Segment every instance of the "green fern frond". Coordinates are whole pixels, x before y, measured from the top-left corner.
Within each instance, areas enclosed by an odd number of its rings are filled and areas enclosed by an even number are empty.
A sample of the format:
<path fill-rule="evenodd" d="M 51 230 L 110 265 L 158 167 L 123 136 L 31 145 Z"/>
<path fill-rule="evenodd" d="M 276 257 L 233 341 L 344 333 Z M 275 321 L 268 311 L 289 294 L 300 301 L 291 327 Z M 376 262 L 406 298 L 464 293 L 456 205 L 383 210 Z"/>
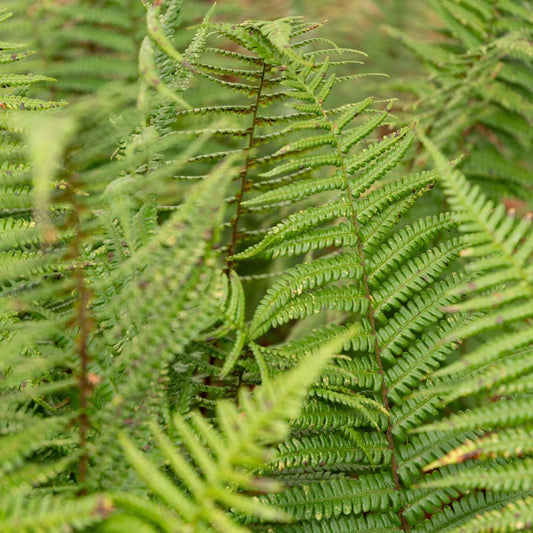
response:
<path fill-rule="evenodd" d="M 284 438 L 288 431 L 286 420 L 297 415 L 303 402 L 307 388 L 318 376 L 322 368 L 332 357 L 335 349 L 349 338 L 351 331 L 343 337 L 328 343 L 294 369 L 250 392 L 241 390 L 239 409 L 229 402 L 219 403 L 217 408 L 220 427 L 218 431 L 198 414 L 193 414 L 189 423 L 177 415 L 174 419 L 175 429 L 197 465 L 203 473 L 203 477 L 199 476 L 189 463 L 172 445 L 171 441 L 158 429 L 154 428 L 157 443 L 173 469 L 194 497 L 194 503 L 139 452 L 125 436 L 121 437 L 121 443 L 130 461 L 149 487 L 178 517 L 178 522 L 189 527 L 193 531 L 201 531 L 210 525 L 221 531 L 247 531 L 226 514 L 225 509 L 257 516 L 267 520 L 281 520 L 285 515 L 275 508 L 261 504 L 255 499 L 239 494 L 236 489 L 263 489 L 269 487 L 268 482 L 255 479 L 247 471 L 260 465 L 267 451 L 266 447 Z"/>
<path fill-rule="evenodd" d="M 529 428 L 530 398 L 518 392 L 514 382 L 519 382 L 524 371 L 527 377 L 531 364 L 531 355 L 528 347 L 529 325 L 516 320 L 530 317 L 531 297 L 529 267 L 530 253 L 529 220 L 525 219 L 517 223 L 513 216 L 506 216 L 502 206 L 495 207 L 477 188 L 471 186 L 461 174 L 448 166 L 443 156 L 425 136 L 421 137 L 442 175 L 444 190 L 453 206 L 458 210 L 459 228 L 465 235 L 466 248 L 461 255 L 474 259 L 467 267 L 474 275 L 470 281 L 459 288 L 458 293 L 468 296 L 466 302 L 446 307 L 450 311 L 481 311 L 465 325 L 456 329 L 452 337 L 481 336 L 480 346 L 467 355 L 437 373 L 447 380 L 434 389 L 435 394 L 444 396 L 446 403 L 462 396 L 481 396 L 479 404 L 469 410 L 456 413 L 443 420 L 419 427 L 414 431 L 455 431 L 465 428 L 477 427 L 490 432 L 453 449 L 442 458 L 438 458 L 424 468 L 428 470 L 449 464 L 489 457 L 488 468 L 474 472 L 470 469 L 454 476 L 454 485 L 461 485 L 460 479 L 468 479 L 465 487 L 489 487 L 496 490 L 530 490 L 529 460 L 497 462 L 497 456 L 512 457 L 520 453 L 521 445 L 518 436 Z M 505 396 L 498 401 L 486 403 L 480 393 L 493 394 L 497 389 Z M 486 439 L 495 443 L 494 453 L 485 455 L 480 445 Z M 431 486 L 440 487 L 450 486 L 450 476 L 430 482 Z M 516 448 L 507 437 L 508 431 L 517 437 Z M 503 330 L 501 338 L 492 337 L 488 331 Z"/>
<path fill-rule="evenodd" d="M 197 214 L 199 209 L 207 209 L 207 198 L 212 199 L 215 193 L 222 200 L 224 192 L 223 180 L 232 161 L 228 161 L 213 171 L 211 176 L 190 193 L 185 203 L 160 227 L 147 244 L 122 265 L 95 290 L 109 292 L 114 281 L 116 294 L 105 311 L 104 317 L 111 312 L 120 313 L 122 321 L 104 332 L 104 346 L 114 346 L 116 360 L 112 370 L 104 372 L 107 378 L 101 392 L 103 401 L 108 385 L 114 389 L 115 401 L 99 409 L 97 416 L 99 424 L 118 430 L 134 418 L 140 421 L 139 414 L 134 415 L 135 407 L 150 397 L 157 401 L 155 392 L 165 381 L 157 378 L 170 362 L 174 352 L 182 351 L 188 342 L 212 325 L 223 303 L 220 299 L 223 295 L 222 276 L 217 271 L 208 247 L 209 239 L 220 215 L 218 204 L 212 204 L 209 213 L 199 220 Z M 112 432 L 108 431 L 98 446 L 107 450 L 109 461 L 113 461 L 112 448 L 115 454 L 120 454 Z M 165 318 L 160 313 L 157 324 L 150 324 L 150 318 L 155 298 L 167 311 Z M 190 314 L 186 335 L 176 336 L 177 323 L 183 328 L 183 310 L 193 308 L 194 312 Z M 125 302 L 137 300 L 142 295 L 144 304 L 124 309 Z M 110 474 L 108 463 L 102 463 L 98 469 L 104 475 Z M 106 352 L 102 351 L 99 363 L 104 371 L 106 364 Z M 199 294 L 210 294 L 213 300 L 196 301 Z M 154 261 L 149 269 L 146 265 L 147 256 Z M 142 441 L 145 437 L 137 431 L 136 438 Z M 183 231 L 189 235 L 190 240 L 182 239 Z M 161 299 L 163 292 L 168 298 L 164 304 Z M 128 329 L 124 330 L 123 320 L 127 320 Z M 121 342 L 116 346 L 117 335 Z M 95 402 L 100 395 L 97 390 Z M 176 277 L 176 268 L 181 273 Z"/>

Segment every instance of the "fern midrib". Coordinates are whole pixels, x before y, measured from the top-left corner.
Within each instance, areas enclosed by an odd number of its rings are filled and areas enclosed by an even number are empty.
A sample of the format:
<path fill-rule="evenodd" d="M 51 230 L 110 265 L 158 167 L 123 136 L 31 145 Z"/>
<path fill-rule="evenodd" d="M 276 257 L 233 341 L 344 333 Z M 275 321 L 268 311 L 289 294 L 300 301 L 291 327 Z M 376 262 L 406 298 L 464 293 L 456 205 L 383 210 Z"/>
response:
<path fill-rule="evenodd" d="M 381 395 L 383 404 L 387 412 L 390 414 L 390 406 L 388 398 L 388 389 L 386 381 L 386 377 L 381 356 L 381 350 L 375 322 L 374 310 L 368 282 L 368 277 L 366 269 L 364 252 L 359 229 L 359 223 L 352 206 L 352 218 L 357 239 L 357 248 L 363 272 L 362 279 L 365 291 L 365 295 L 369 302 L 367 314 L 371 327 L 374 340 L 374 352 L 380 375 L 382 377 L 381 384 Z M 391 467 L 392 475 L 396 490 L 399 492 L 402 507 L 398 512 L 401 522 L 403 531 L 411 531 L 410 526 L 403 514 L 403 492 L 401 483 L 398 472 L 395 443 L 392 433 L 392 424 L 390 416 L 387 419 L 386 437 L 391 451 Z M 353 206 L 353 199 L 348 182 L 347 193 L 351 205 Z M 337 149 L 340 147 L 337 142 Z"/>
<path fill-rule="evenodd" d="M 335 142 L 335 149 L 341 165 L 341 171 L 346 187 L 346 192 L 350 207 L 350 218 L 354 228 L 354 232 L 357 240 L 357 251 L 362 270 L 362 280 L 366 298 L 369 302 L 367 313 L 374 339 L 374 353 L 381 379 L 381 400 L 386 411 L 390 414 L 390 409 L 386 376 L 383 365 L 374 314 L 373 305 L 368 280 L 365 257 L 362 241 L 360 227 L 354 207 L 355 201 L 351 191 L 351 185 L 345 161 L 345 155 L 342 151 L 340 140 L 334 127 L 328 119 L 322 100 L 317 98 L 314 92 L 310 92 L 306 83 L 295 76 L 319 108 L 322 115 L 329 127 Z M 401 505 L 398 515 L 400 519 L 403 531 L 410 532 L 411 528 L 403 513 L 404 504 L 403 489 L 399 476 L 396 455 L 396 448 L 392 432 L 392 423 L 390 415 L 387 419 L 386 437 L 391 454 L 391 471 L 395 489 L 399 494 Z"/>
<path fill-rule="evenodd" d="M 255 137 L 254 136 L 257 123 L 257 116 L 261 97 L 264 84 L 267 66 L 265 62 L 262 62 L 262 69 L 255 102 L 253 106 L 252 119 L 252 123 L 250 127 L 249 134 L 248 145 L 246 149 L 246 159 L 240 176 L 241 180 L 240 189 L 236 196 L 236 212 L 231 221 L 231 241 L 226 256 L 226 270 L 227 274 L 233 268 L 235 261 L 233 258 L 237 244 L 238 238 L 238 226 L 240 218 L 243 213 L 242 203 L 244 198 L 250 166 L 253 161 L 252 150 L 254 146 Z"/>

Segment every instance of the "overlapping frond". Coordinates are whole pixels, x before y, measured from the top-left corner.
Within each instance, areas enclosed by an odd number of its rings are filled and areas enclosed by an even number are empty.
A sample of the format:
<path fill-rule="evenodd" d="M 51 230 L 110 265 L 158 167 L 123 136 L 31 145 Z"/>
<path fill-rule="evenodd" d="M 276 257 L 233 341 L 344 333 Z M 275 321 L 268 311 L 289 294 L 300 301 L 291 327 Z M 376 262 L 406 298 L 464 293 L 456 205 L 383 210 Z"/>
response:
<path fill-rule="evenodd" d="M 223 312 L 226 293 L 222 273 L 217 271 L 215 258 L 209 254 L 209 244 L 214 237 L 213 230 L 218 224 L 224 191 L 222 180 L 231 161 L 215 170 L 212 176 L 197 186 L 188 196 L 184 204 L 156 230 L 146 245 L 135 252 L 106 278 L 96 282 L 92 290 L 106 297 L 95 317 L 101 324 L 110 324 L 103 332 L 102 339 L 95 338 L 92 347 L 95 353 L 95 370 L 103 377 L 101 385 L 94 394 L 96 424 L 107 429 L 98 445 L 108 458 L 96 467 L 93 475 L 110 477 L 115 480 L 111 484 L 124 483 L 124 479 L 116 478 L 117 466 L 111 467 L 120 451 L 110 427 L 116 427 L 115 431 L 129 429 L 136 442 L 146 444 L 145 423 L 152 418 L 154 409 L 164 414 L 167 380 L 167 367 L 191 340 L 208 334 L 206 330 L 220 319 Z M 210 203 L 215 194 L 219 195 L 220 202 Z M 127 302 L 139 302 L 132 307 Z M 144 414 L 138 409 L 142 404 Z M 201 209 L 203 217 L 197 217 Z M 228 306 L 233 305 L 230 296 Z M 153 313 L 157 307 L 157 318 Z"/>
<path fill-rule="evenodd" d="M 30 502 L 31 512 L 23 503 L 34 488 L 46 485 L 76 465 L 80 455 L 75 451 L 77 436 L 71 426 L 76 416 L 65 407 L 70 403 L 69 394 L 76 388 L 76 379 L 70 371 L 74 362 L 69 353 L 75 336 L 64 330 L 68 318 L 55 311 L 54 306 L 70 299 L 62 290 L 62 278 L 67 273 L 80 266 L 78 258 L 66 257 L 59 251 L 73 235 L 72 229 L 57 239 L 42 229 L 52 227 L 44 220 L 55 214 L 45 211 L 43 197 L 49 193 L 41 187 L 43 175 L 57 162 L 54 152 L 50 153 L 48 161 L 25 158 L 25 123 L 35 110 L 48 111 L 63 104 L 35 99 L 27 96 L 27 88 L 35 82 L 53 80 L 44 76 L 0 73 L 3 115 L 1 128 L 2 174 L 3 187 L 1 215 L 0 336 L 1 356 L 0 363 L 0 456 L 0 486 L 3 494 L 11 494 L 13 499 L 3 502 L 1 529 L 8 531 L 30 531 L 41 521 L 54 531 L 73 521 L 72 516 L 78 512 L 78 524 L 89 524 L 98 504 L 97 499 L 78 504 L 65 501 L 65 514 L 58 513 L 58 503 L 48 499 Z M 12 63 L 29 55 L 22 46 L 2 42 L 2 62 L 9 68 Z M 59 298 L 50 300 L 51 292 L 45 285 L 57 285 Z M 2 7 L 0 18 L 5 21 L 11 15 Z M 63 141 L 58 134 L 59 152 Z"/>
<path fill-rule="evenodd" d="M 258 478 L 252 475 L 252 469 L 260 467 L 273 452 L 271 446 L 287 437 L 289 430 L 288 420 L 297 416 L 301 409 L 307 388 L 317 379 L 324 366 L 351 335 L 349 330 L 341 336 L 323 345 L 319 351 L 309 356 L 296 367 L 273 380 L 268 380 L 251 392 L 243 388 L 239 395 L 239 407 L 228 401 L 217 403 L 218 429 L 213 426 L 198 413 L 193 413 L 188 420 L 178 415 L 174 416 L 172 432 L 187 451 L 187 455 L 180 452 L 172 441 L 156 426 L 152 427 L 156 443 L 173 472 L 181 481 L 183 488 L 174 484 L 153 465 L 123 434 L 119 439 L 129 460 L 150 491 L 174 516 L 171 527 L 164 527 L 164 531 L 173 531 L 176 527 L 193 532 L 205 531 L 209 527 L 221 532 L 245 532 L 250 530 L 240 524 L 239 515 L 278 521 L 288 518 L 282 510 L 258 501 L 256 497 L 245 495 L 242 491 L 272 491 L 278 484 L 266 478 Z M 138 506 L 138 514 L 148 520 L 153 520 L 154 514 L 151 508 Z M 119 494 L 116 503 L 122 504 Z"/>
<path fill-rule="evenodd" d="M 209 10 L 186 48 L 177 29 L 184 12 L 180 0 L 124 5 L 125 0 L 103 0 L 94 6 L 82 1 L 34 6 L 43 23 L 37 39 L 64 30 L 48 49 L 49 73 L 64 72 L 62 90 L 74 91 L 77 103 L 66 112 L 33 113 L 50 106 L 26 88 L 48 78 L 17 73 L 3 75 L 0 241 L 0 493 L 0 529 L 8 531 L 199 531 L 308 532 L 510 531 L 531 529 L 532 430 L 531 221 L 490 201 L 441 155 L 434 142 L 455 154 L 465 138 L 477 151 L 462 167 L 471 176 L 484 175 L 513 194 L 528 178 L 521 162 L 508 166 L 501 157 L 521 154 L 529 145 L 530 88 L 527 2 L 432 1 L 456 46 L 413 46 L 436 72 L 418 91 L 425 94 L 418 129 L 425 130 L 415 156 L 419 163 L 423 143 L 436 162 L 436 170 L 404 173 L 416 133 L 412 121 L 393 131 L 392 103 L 360 95 L 341 102 L 341 83 L 359 84 L 362 52 L 340 48 L 312 32 L 321 27 L 293 16 L 274 21 L 214 22 Z M 0 60 L 10 67 L 28 54 L 5 42 Z M 105 84 L 105 79 L 127 79 L 128 84 Z"/>
<path fill-rule="evenodd" d="M 435 413 L 438 396 L 427 405 L 406 402 L 405 395 L 421 387 L 420 379 L 441 363 L 453 347 L 443 343 L 447 333 L 458 327 L 456 320 L 449 322 L 441 307 L 457 302 L 456 290 L 461 276 L 446 276 L 446 269 L 466 244 L 452 235 L 457 221 L 446 215 L 417 220 L 393 233 L 399 215 L 404 214 L 419 196 L 433 187 L 437 174 L 427 173 L 381 181 L 402 159 L 414 138 L 410 127 L 374 140 L 370 137 L 387 118 L 387 111 L 372 110 L 372 100 L 332 109 L 328 108 L 328 95 L 335 81 L 327 57 L 313 68 L 302 61 L 307 57 L 303 52 L 299 60 L 284 58 L 282 85 L 292 90 L 282 92 L 298 121 L 294 127 L 307 136 L 281 146 L 274 154 L 253 159 L 253 169 L 267 167 L 243 191 L 247 198 L 239 204 L 253 213 L 282 206 L 281 220 L 259 236 L 260 240 L 237 253 L 232 260 L 242 262 L 256 258 L 305 257 L 304 261 L 280 273 L 257 306 L 250 325 L 251 347 L 260 364 L 285 368 L 302 357 L 297 351 L 308 350 L 309 344 L 332 331 L 324 322 L 311 320 L 312 315 L 328 313 L 328 321 L 342 327 L 350 321 L 359 323 L 359 331 L 346 347 L 346 365 L 340 362 L 326 369 L 323 379 L 311 390 L 311 398 L 295 425 L 289 448 L 280 447 L 280 457 L 289 454 L 272 472 L 292 486 L 284 493 L 266 498 L 291 511 L 297 527 L 326 527 L 341 514 L 349 514 L 355 525 L 361 512 L 377 516 L 392 506 L 396 510 L 389 527 L 409 527 L 451 500 L 453 493 L 442 489 L 439 498 L 431 497 L 432 488 L 416 507 L 407 503 L 420 491 L 410 488 L 423 476 L 421 459 L 410 476 L 404 478 L 399 463 L 405 452 L 402 439 L 407 431 Z M 311 334 L 311 324 L 303 337 L 271 347 L 254 344 L 294 320 L 320 324 Z M 434 441 L 430 457 L 435 458 L 460 441 Z M 419 439 L 411 452 L 421 458 L 428 443 Z M 320 434 L 326 428 L 333 433 L 327 438 Z M 375 473 L 362 475 L 366 468 L 375 468 Z M 418 337 L 430 328 L 432 332 L 419 341 Z M 253 50 L 250 35 L 244 44 Z M 311 460 L 320 457 L 320 469 Z M 383 451 L 376 455 L 376 442 Z"/>

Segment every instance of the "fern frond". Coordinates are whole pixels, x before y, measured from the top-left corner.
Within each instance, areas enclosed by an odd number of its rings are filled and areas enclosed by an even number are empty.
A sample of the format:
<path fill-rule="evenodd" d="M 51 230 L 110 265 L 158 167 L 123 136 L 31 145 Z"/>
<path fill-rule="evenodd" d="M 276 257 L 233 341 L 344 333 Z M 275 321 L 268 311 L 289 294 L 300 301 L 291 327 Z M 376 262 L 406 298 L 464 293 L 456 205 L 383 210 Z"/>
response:
<path fill-rule="evenodd" d="M 481 336 L 480 346 L 453 364 L 439 371 L 438 375 L 447 376 L 446 381 L 435 388 L 434 393 L 445 397 L 446 403 L 462 396 L 477 396 L 479 404 L 468 410 L 453 414 L 446 419 L 419 427 L 415 431 L 435 430 L 456 431 L 462 428 L 475 427 L 491 432 L 452 450 L 429 464 L 425 469 L 440 468 L 447 464 L 468 462 L 484 456 L 480 444 L 486 439 L 493 440 L 496 446 L 486 469 L 467 470 L 454 476 L 455 481 L 468 478 L 467 487 L 489 487 L 495 490 L 530 490 L 529 460 L 498 462 L 497 456 L 512 457 L 522 448 L 518 439 L 516 449 L 506 436 L 509 431 L 517 437 L 529 428 L 530 398 L 516 391 L 524 390 L 513 383 L 519 382 L 525 369 L 527 379 L 532 358 L 528 347 L 529 326 L 516 320 L 530 317 L 530 277 L 529 273 L 530 247 L 528 232 L 531 223 L 526 219 L 517 223 L 514 217 L 506 216 L 502 206 L 495 207 L 477 188 L 471 186 L 460 172 L 449 167 L 444 158 L 431 141 L 422 135 L 422 139 L 441 172 L 445 192 L 459 213 L 460 227 L 470 247 L 463 251 L 462 256 L 475 259 L 467 267 L 475 276 L 457 290 L 468 297 L 467 302 L 447 306 L 448 311 L 483 311 L 474 316 L 467 324 L 455 330 L 452 337 Z M 508 396 L 491 403 L 484 402 L 481 394 L 492 394 L 498 389 Z M 450 486 L 450 477 L 445 475 L 442 479 L 431 481 L 431 486 L 440 487 Z M 487 332 L 507 327 L 501 338 L 486 337 Z M 475 375 L 468 375 L 473 367 Z"/>
<path fill-rule="evenodd" d="M 210 525 L 221 531 L 247 531 L 225 513 L 227 508 L 268 520 L 281 520 L 285 515 L 271 506 L 267 506 L 239 493 L 235 489 L 259 489 L 268 487 L 267 481 L 256 480 L 247 472 L 250 468 L 259 466 L 266 451 L 266 446 L 284 438 L 288 430 L 286 419 L 297 416 L 303 402 L 307 388 L 318 376 L 322 368 L 331 358 L 336 347 L 343 344 L 351 336 L 349 331 L 345 336 L 326 344 L 319 352 L 309 357 L 296 368 L 250 392 L 243 390 L 240 395 L 240 409 L 228 402 L 218 404 L 219 432 L 198 414 L 194 414 L 189 423 L 177 415 L 174 419 L 175 428 L 194 461 L 203 473 L 203 477 L 199 476 L 184 457 L 172 445 L 171 441 L 155 428 L 157 442 L 172 468 L 195 498 L 195 504 L 139 452 L 124 436 L 120 440 L 128 457 L 139 474 L 158 497 L 179 516 L 182 523 L 198 531 Z"/>
<path fill-rule="evenodd" d="M 107 372 L 107 382 L 101 391 L 104 399 L 107 386 L 111 386 L 120 400 L 101 408 L 98 414 L 99 424 L 119 429 L 133 417 L 140 421 L 139 413 L 134 415 L 135 408 L 146 396 L 155 398 L 157 375 L 165 370 L 172 357 L 173 352 L 183 350 L 187 342 L 209 327 L 213 322 L 219 308 L 212 303 L 223 295 L 221 275 L 214 270 L 214 260 L 209 254 L 207 239 L 220 215 L 219 207 L 214 207 L 199 220 L 196 211 L 207 206 L 207 199 L 218 193 L 220 200 L 224 195 L 223 178 L 232 161 L 228 161 L 217 169 L 189 195 L 185 203 L 161 226 L 146 246 L 142 248 L 96 288 L 101 292 L 117 291 L 102 319 L 117 311 L 128 301 L 135 301 L 142 296 L 144 304 L 121 310 L 122 320 L 105 332 L 106 344 L 113 347 L 117 333 L 122 339 L 116 354 L 116 360 L 112 370 Z M 186 308 L 193 309 L 187 329 L 188 333 L 177 338 L 175 333 L 179 318 Z M 107 431 L 107 437 L 98 444 L 107 450 L 109 461 L 113 460 L 111 449 L 120 454 L 111 432 Z M 150 319 L 154 298 L 168 310 L 165 317 L 160 313 L 157 324 L 150 324 Z M 213 301 L 196 302 L 197 294 L 212 294 Z M 154 261 L 151 268 L 146 268 L 146 260 L 150 256 Z M 104 475 L 109 467 L 104 463 L 98 466 Z M 98 363 L 105 369 L 105 351 Z M 191 240 L 181 239 L 181 232 L 187 232 Z M 164 292 L 167 298 L 166 303 L 162 303 L 161 296 Z M 124 331 L 123 320 L 127 320 L 128 329 Z M 178 264 L 180 276 L 174 276 Z M 179 326 L 185 325 L 182 318 Z M 137 438 L 145 438 L 137 433 Z M 195 269 L 199 262 L 202 266 Z"/>

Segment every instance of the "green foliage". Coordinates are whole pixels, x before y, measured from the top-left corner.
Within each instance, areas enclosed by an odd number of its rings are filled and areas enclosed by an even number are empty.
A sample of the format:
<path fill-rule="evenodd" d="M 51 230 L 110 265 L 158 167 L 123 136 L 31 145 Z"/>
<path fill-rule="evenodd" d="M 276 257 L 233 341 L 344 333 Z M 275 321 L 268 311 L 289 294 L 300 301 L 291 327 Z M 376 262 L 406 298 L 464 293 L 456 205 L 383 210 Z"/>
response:
<path fill-rule="evenodd" d="M 378 100 L 357 91 L 366 77 L 359 50 L 343 49 L 316 33 L 322 26 L 294 16 L 272 21 L 216 22 L 211 9 L 196 27 L 187 46 L 178 39 L 184 10 L 180 1 L 86 3 L 82 1 L 36 4 L 42 24 L 38 49 L 70 106 L 38 98 L 32 83 L 53 81 L 45 75 L 2 74 L 2 209 L 0 216 L 0 527 L 2 531 L 188 532 L 511 531 L 531 529 L 532 459 L 532 220 L 493 202 L 463 175 L 478 177 L 472 165 L 495 149 L 517 161 L 526 158 L 530 64 L 526 4 L 498 1 L 490 11 L 484 2 L 432 2 L 453 41 L 428 47 L 411 45 L 433 68 L 436 76 L 417 88 L 425 96 L 403 126 L 393 130 L 393 100 Z M 491 177 L 496 186 L 518 195 L 519 165 L 501 160 L 502 175 Z M 466 136 L 473 155 L 457 170 L 440 151 L 455 156 Z M 7 67 L 27 54 L 3 42 Z M 411 170 L 428 156 L 435 168 Z M 511 130 L 494 126 L 494 112 Z M 492 129 L 484 142 L 476 134 Z M 13 27 L 28 33 L 29 23 Z"/>
<path fill-rule="evenodd" d="M 189 423 L 177 414 L 174 419 L 173 429 L 180 437 L 202 476 L 193 469 L 184 456 L 176 452 L 171 441 L 157 427 L 153 427 L 157 443 L 176 476 L 183 480 L 185 487 L 195 500 L 195 504 L 181 491 L 173 485 L 133 447 L 130 441 L 121 436 L 121 443 L 126 454 L 137 471 L 152 491 L 184 521 L 178 527 L 202 532 L 209 525 L 223 532 L 247 531 L 225 515 L 224 509 L 269 520 L 281 520 L 289 518 L 277 509 L 258 502 L 256 498 L 252 498 L 237 494 L 236 490 L 276 490 L 276 484 L 251 476 L 250 468 L 261 466 L 269 455 L 268 445 L 283 440 L 289 434 L 289 425 L 285 422 L 297 416 L 301 408 L 307 387 L 317 378 L 325 364 L 332 356 L 333 350 L 353 333 L 348 330 L 345 335 L 325 345 L 318 354 L 312 355 L 294 369 L 285 373 L 274 381 L 266 381 L 252 393 L 244 388 L 239 395 L 239 408 L 229 401 L 219 403 L 216 410 L 220 428 L 218 433 L 199 413 L 193 413 Z M 164 530 L 173 531 L 177 525 L 175 519 Z M 148 520 L 151 516 L 151 508 L 144 513 Z"/>
<path fill-rule="evenodd" d="M 398 87 L 413 93 L 415 100 L 408 109 L 408 117 L 414 111 L 419 115 L 423 129 L 438 147 L 451 157 L 461 151 L 470 154 L 461 167 L 465 175 L 490 192 L 492 198 L 503 196 L 521 198 L 531 203 L 531 165 L 527 155 L 532 147 L 532 98 L 531 45 L 533 4 L 528 0 L 432 0 L 428 2 L 440 20 L 439 37 L 431 42 L 423 42 L 394 28 L 387 28 L 388 33 L 397 38 L 424 63 L 427 74 L 426 79 L 408 79 Z"/>
<path fill-rule="evenodd" d="M 458 289 L 466 300 L 447 309 L 454 312 L 484 310 L 483 314 L 471 319 L 467 325 L 455 332 L 456 338 L 481 337 L 476 348 L 455 363 L 440 370 L 438 375 L 447 375 L 446 383 L 438 387 L 446 402 L 473 395 L 477 403 L 443 420 L 418 429 L 423 431 L 434 430 L 455 431 L 460 428 L 471 427 L 490 428 L 490 433 L 467 441 L 436 461 L 426 466 L 427 470 L 480 457 L 495 465 L 490 469 L 466 476 L 463 480 L 457 475 L 430 482 L 432 486 L 484 487 L 494 490 L 532 490 L 530 459 L 517 459 L 530 452 L 529 442 L 532 434 L 530 389 L 527 384 L 531 381 L 530 317 L 532 288 L 531 283 L 531 251 L 533 241 L 530 216 L 517 221 L 514 212 L 506 213 L 501 206 L 496 208 L 477 188 L 470 186 L 460 172 L 447 166 L 447 162 L 427 138 L 421 137 L 442 173 L 444 189 L 452 206 L 457 209 L 468 246 L 463 251 L 463 255 L 476 258 L 469 266 L 473 280 Z M 496 462 L 497 457 L 511 458 L 505 463 Z M 513 521 L 507 517 L 510 526 Z"/>

